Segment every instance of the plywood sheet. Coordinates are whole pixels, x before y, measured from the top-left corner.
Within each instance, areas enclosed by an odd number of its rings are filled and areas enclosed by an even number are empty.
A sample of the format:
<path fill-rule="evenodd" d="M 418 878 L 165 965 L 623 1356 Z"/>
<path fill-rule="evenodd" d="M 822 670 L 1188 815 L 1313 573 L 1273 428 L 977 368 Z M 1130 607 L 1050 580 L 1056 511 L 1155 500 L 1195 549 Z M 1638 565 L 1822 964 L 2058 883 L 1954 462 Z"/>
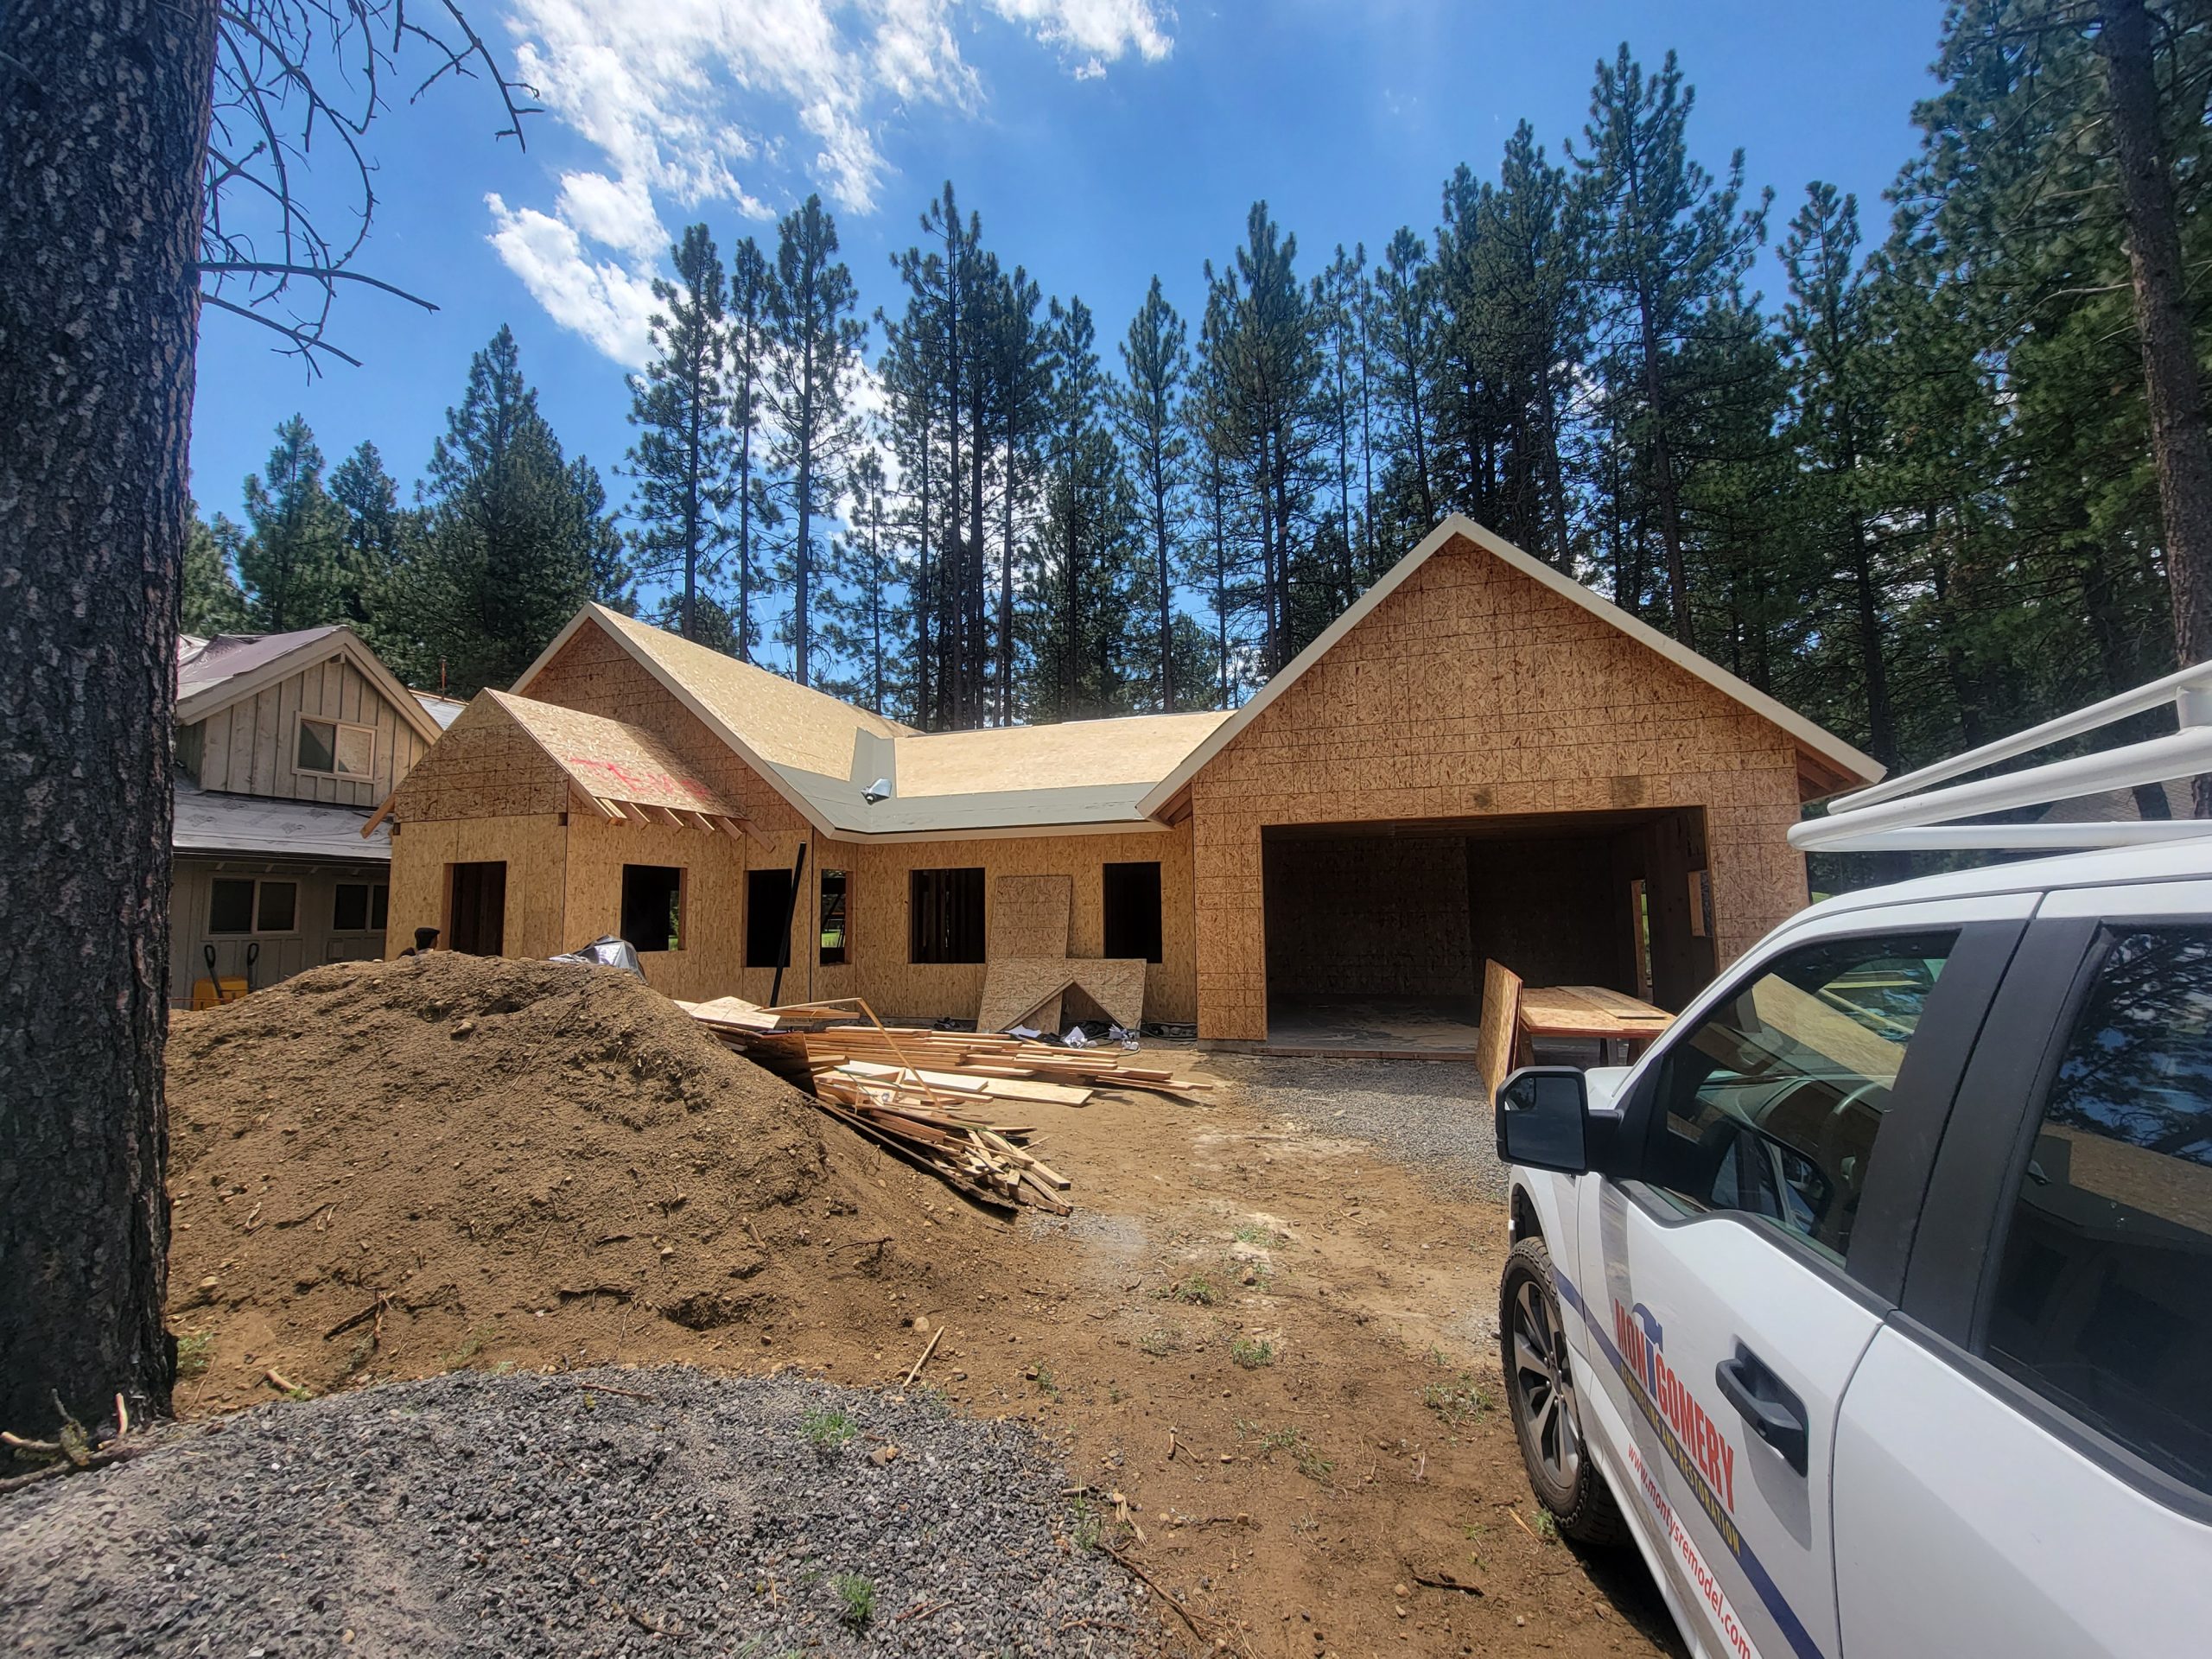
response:
<path fill-rule="evenodd" d="M 1519 977 L 1497 961 L 1486 959 L 1478 1045 L 1478 1066 L 1486 1090 L 1495 1107 L 1497 1091 L 1511 1069 L 1517 1031 L 1522 982 Z"/>
<path fill-rule="evenodd" d="M 1070 925 L 1073 905 L 1072 877 L 1062 874 L 998 875 L 992 885 L 987 922 L 987 957 L 1052 958 L 1065 957 L 1070 946 Z"/>
<path fill-rule="evenodd" d="M 1001 1032 L 1020 1023 L 1049 1000 L 1056 1002 L 1062 993 L 1077 981 L 1074 970 L 1082 965 L 1061 956 L 1025 957 L 997 957 L 988 963 L 976 1024 L 979 1031 Z"/>
<path fill-rule="evenodd" d="M 1072 971 L 1071 986 L 1090 997 L 1115 1022 L 1133 1031 L 1141 1025 L 1143 1014 L 1146 962 L 1141 959 L 1086 959 L 1071 961 L 1067 965 Z"/>

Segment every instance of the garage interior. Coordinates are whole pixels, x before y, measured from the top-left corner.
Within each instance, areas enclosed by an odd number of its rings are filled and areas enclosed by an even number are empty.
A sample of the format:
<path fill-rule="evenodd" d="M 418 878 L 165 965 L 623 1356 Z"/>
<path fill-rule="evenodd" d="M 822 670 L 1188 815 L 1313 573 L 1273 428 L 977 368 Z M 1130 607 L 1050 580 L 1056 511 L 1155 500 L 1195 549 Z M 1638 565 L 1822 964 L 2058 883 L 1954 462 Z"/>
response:
<path fill-rule="evenodd" d="M 1715 972 L 1702 808 L 1408 822 L 1271 826 L 1262 831 L 1268 1051 L 1473 1058 L 1479 1026 L 1484 961 L 1496 958 L 1531 986 L 1603 985 L 1677 1012 Z"/>

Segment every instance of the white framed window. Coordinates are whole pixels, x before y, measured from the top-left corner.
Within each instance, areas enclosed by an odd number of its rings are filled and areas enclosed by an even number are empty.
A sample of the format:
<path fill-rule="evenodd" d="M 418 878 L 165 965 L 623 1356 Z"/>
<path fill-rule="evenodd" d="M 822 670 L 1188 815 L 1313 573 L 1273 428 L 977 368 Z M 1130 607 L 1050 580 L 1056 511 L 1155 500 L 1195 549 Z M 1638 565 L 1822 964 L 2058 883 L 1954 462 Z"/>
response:
<path fill-rule="evenodd" d="M 212 881 L 207 931 L 211 935 L 290 934 L 298 931 L 298 884 L 295 880 L 218 876 Z"/>
<path fill-rule="evenodd" d="M 365 779 L 374 766 L 376 734 L 373 728 L 304 715 L 300 716 L 296 741 L 295 772 L 308 775 Z"/>

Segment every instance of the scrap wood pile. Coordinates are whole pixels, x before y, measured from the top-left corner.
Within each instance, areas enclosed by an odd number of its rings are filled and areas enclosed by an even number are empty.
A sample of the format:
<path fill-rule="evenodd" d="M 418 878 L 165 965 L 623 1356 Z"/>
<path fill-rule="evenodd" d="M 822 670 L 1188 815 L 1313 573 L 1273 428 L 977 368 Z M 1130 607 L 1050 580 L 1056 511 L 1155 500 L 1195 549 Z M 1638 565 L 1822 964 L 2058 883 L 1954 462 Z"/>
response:
<path fill-rule="evenodd" d="M 1001 1121 L 1007 1106 L 1029 1103 L 1084 1106 L 1099 1089 L 1128 1088 L 1187 1097 L 1211 1085 L 1138 1064 L 1120 1051 L 1094 1053 L 1001 1035 L 884 1026 L 860 999 L 764 1008 L 733 996 L 706 1002 L 679 1004 L 738 1053 L 810 1091 L 819 1107 L 895 1154 L 931 1169 L 975 1197 L 1001 1208 L 1025 1203 L 1056 1214 L 1069 1213 L 1068 1181 L 1026 1149 L 1030 1127 Z"/>

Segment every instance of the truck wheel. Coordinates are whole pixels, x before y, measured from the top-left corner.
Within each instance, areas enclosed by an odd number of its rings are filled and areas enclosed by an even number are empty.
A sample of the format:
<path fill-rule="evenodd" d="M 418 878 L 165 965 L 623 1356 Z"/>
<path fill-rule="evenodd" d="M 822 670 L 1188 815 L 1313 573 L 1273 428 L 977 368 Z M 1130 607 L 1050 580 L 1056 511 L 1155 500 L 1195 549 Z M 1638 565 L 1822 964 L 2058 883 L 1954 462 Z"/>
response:
<path fill-rule="evenodd" d="M 1564 1325 L 1545 1243 L 1533 1236 L 1513 1247 L 1502 1278 L 1500 1332 L 1503 1365 L 1512 1419 L 1532 1489 L 1564 1536 L 1580 1542 L 1608 1546 L 1626 1541 L 1628 1531 L 1612 1494 L 1585 1445 Z"/>

